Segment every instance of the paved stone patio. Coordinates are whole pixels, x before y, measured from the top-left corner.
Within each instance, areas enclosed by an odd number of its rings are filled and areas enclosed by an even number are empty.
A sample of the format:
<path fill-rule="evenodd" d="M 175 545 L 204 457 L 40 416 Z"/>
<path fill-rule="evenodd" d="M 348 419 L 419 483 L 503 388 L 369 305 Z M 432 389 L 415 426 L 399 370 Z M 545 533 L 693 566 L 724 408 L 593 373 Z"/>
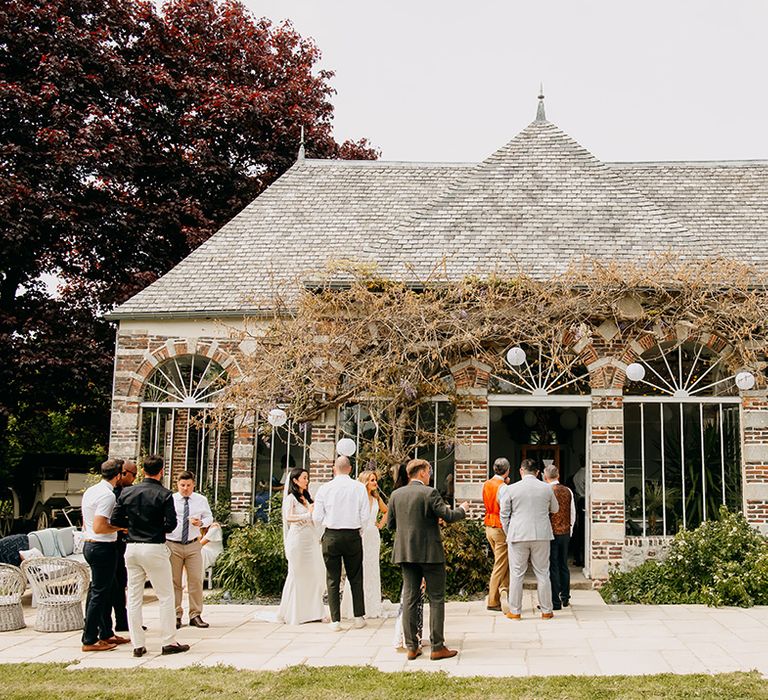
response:
<path fill-rule="evenodd" d="M 192 645 L 189 653 L 161 657 L 157 618 L 158 608 L 154 598 L 145 605 L 148 655 L 134 660 L 129 644 L 109 652 L 89 653 L 80 652 L 80 633 L 38 633 L 33 628 L 35 610 L 25 607 L 28 629 L 0 634 L 0 662 L 74 662 L 70 668 L 174 668 L 192 665 L 229 665 L 244 669 L 277 670 L 299 664 L 314 666 L 347 665 L 369 665 L 387 672 L 409 670 L 442 671 L 459 676 L 589 675 L 721 672 L 758 670 L 768 676 L 768 607 L 715 609 L 696 605 L 672 606 L 630 606 L 606 605 L 595 590 L 575 590 L 571 607 L 556 613 L 554 620 L 544 621 L 536 615 L 534 593 L 527 590 L 525 619 L 515 622 L 488 611 L 482 601 L 448 603 L 446 618 L 446 638 L 449 646 L 461 650 L 457 658 L 432 663 L 427 653 L 412 663 L 392 647 L 394 619 L 368 621 L 367 628 L 334 633 L 318 622 L 295 627 L 254 620 L 255 612 L 275 609 L 249 605 L 206 605 L 204 617 L 212 626 L 207 631 L 184 627 L 178 633 L 179 641 Z"/>

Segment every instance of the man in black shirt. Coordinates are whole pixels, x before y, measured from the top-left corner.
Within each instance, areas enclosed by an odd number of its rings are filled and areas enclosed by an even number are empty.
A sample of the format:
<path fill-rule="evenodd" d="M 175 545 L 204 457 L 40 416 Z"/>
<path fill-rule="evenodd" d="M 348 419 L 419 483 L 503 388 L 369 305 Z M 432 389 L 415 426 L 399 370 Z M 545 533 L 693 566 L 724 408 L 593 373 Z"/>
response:
<path fill-rule="evenodd" d="M 142 614 L 143 592 L 148 577 L 159 601 L 162 644 L 162 654 L 173 654 L 188 651 L 190 646 L 176 642 L 175 609 L 170 554 L 165 542 L 167 534 L 175 529 L 177 521 L 172 492 L 162 486 L 163 468 L 163 458 L 153 454 L 143 462 L 144 478 L 141 482 L 121 492 L 112 516 L 112 524 L 118 527 L 127 527 L 125 560 L 128 574 L 128 625 L 135 657 L 141 657 L 146 653 Z"/>

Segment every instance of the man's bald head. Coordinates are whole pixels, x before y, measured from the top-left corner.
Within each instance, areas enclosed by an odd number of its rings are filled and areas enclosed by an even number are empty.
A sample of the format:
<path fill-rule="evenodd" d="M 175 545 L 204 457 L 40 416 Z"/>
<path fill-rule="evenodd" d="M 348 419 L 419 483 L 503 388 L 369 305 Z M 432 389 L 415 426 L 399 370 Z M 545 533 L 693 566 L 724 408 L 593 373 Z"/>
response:
<path fill-rule="evenodd" d="M 335 460 L 334 469 L 335 474 L 349 474 L 351 471 L 351 463 L 348 457 L 344 456 L 340 456 Z"/>

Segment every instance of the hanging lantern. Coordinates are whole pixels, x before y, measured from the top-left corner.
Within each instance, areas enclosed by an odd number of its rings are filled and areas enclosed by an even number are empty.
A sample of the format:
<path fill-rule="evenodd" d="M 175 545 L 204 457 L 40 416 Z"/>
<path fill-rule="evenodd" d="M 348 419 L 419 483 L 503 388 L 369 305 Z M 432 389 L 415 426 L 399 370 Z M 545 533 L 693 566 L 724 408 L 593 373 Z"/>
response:
<path fill-rule="evenodd" d="M 350 438 L 342 438 L 337 442 L 336 449 L 337 453 L 342 456 L 350 457 L 355 454 L 356 450 L 356 445 L 355 441 Z"/>
<path fill-rule="evenodd" d="M 529 410 L 525 411 L 523 418 L 524 422 L 527 427 L 531 428 L 537 425 L 538 419 L 535 412 L 529 409 Z"/>
<path fill-rule="evenodd" d="M 755 376 L 751 372 L 747 371 L 743 371 L 736 374 L 735 381 L 738 388 L 743 391 L 747 391 L 752 389 L 755 385 L 756 381 Z"/>
<path fill-rule="evenodd" d="M 644 379 L 646 373 L 645 368 L 642 364 L 638 363 L 632 363 L 626 367 L 626 374 L 627 378 L 631 381 L 640 381 Z"/>
<path fill-rule="evenodd" d="M 575 411 L 569 409 L 564 411 L 560 416 L 560 424 L 564 429 L 569 430 L 574 430 L 578 425 L 578 416 Z"/>
<path fill-rule="evenodd" d="M 286 412 L 280 408 L 276 408 L 270 410 L 267 417 L 267 421 L 274 427 L 279 427 L 283 425 L 287 422 L 288 418 Z"/>
<path fill-rule="evenodd" d="M 524 364 L 526 360 L 526 356 L 525 352 L 522 348 L 518 346 L 514 346 L 507 351 L 506 358 L 507 363 L 511 366 L 516 367 Z"/>

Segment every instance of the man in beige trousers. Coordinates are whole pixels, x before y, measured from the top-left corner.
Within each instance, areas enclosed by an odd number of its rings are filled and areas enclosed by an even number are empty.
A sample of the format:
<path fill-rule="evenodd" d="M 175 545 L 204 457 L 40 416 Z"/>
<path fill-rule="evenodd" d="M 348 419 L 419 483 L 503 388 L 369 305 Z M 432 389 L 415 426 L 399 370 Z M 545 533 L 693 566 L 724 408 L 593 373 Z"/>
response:
<path fill-rule="evenodd" d="M 203 561 L 200 538 L 200 527 L 210 527 L 213 518 L 207 498 L 201 494 L 194 492 L 195 484 L 193 473 L 184 470 L 177 476 L 177 492 L 172 495 L 177 516 L 177 526 L 167 537 L 167 544 L 171 554 L 171 565 L 173 577 L 177 629 L 181 627 L 183 610 L 182 604 L 183 582 L 183 571 L 186 570 L 189 610 L 189 625 L 200 628 L 206 628 L 210 626 L 202 619 L 203 599 Z"/>
<path fill-rule="evenodd" d="M 506 595 L 509 585 L 509 566 L 507 541 L 500 519 L 500 503 L 498 498 L 500 491 L 505 485 L 510 469 L 509 461 L 503 457 L 495 460 L 493 466 L 494 476 L 484 483 L 482 494 L 485 510 L 484 524 L 486 536 L 494 555 L 494 566 L 490 578 L 487 609 L 494 611 L 501 611 L 501 597 Z"/>

